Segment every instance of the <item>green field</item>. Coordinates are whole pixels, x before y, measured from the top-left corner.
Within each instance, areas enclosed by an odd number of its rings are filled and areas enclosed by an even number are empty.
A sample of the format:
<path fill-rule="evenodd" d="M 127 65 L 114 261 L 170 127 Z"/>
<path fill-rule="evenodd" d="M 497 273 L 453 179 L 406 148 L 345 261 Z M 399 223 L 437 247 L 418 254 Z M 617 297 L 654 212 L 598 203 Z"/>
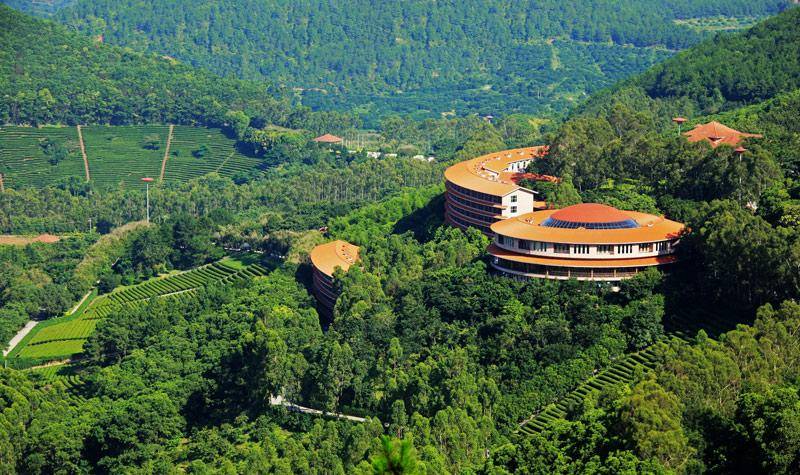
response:
<path fill-rule="evenodd" d="M 213 172 L 226 176 L 232 177 L 238 174 L 248 173 L 257 168 L 260 162 L 257 158 L 249 157 L 237 151 L 235 141 L 227 137 L 221 130 L 186 126 L 175 126 L 165 176 L 165 181 L 185 181 L 194 177 Z M 201 153 L 201 147 L 206 150 Z"/>
<path fill-rule="evenodd" d="M 4 176 L 6 188 L 23 187 L 27 186 L 40 187 L 55 183 L 64 177 L 73 176 L 85 179 L 84 164 L 80 151 L 76 127 L 48 127 L 39 129 L 28 127 L 1 127 L 0 132 L 0 171 Z M 41 143 L 46 139 L 61 144 L 69 150 L 69 157 L 54 166 L 50 164 Z"/>
<path fill-rule="evenodd" d="M 229 283 L 246 280 L 267 274 L 267 270 L 246 257 L 239 258 L 229 257 L 217 262 L 190 270 L 152 279 L 136 285 L 119 288 L 108 294 L 97 296 L 93 294 L 74 314 L 42 322 L 9 354 L 9 358 L 28 358 L 49 361 L 68 358 L 81 353 L 84 344 L 101 320 L 110 316 L 121 308 L 139 306 L 154 298 L 174 298 L 179 299 L 199 288 L 215 283 Z"/>
<path fill-rule="evenodd" d="M 93 126 L 82 128 L 84 141 L 89 162 L 91 180 L 99 186 L 104 187 L 123 185 L 139 184 L 142 177 L 159 177 L 168 134 L 168 126 Z M 153 137 L 158 139 L 160 145 L 155 149 L 144 148 L 143 143 L 147 137 Z"/>
<path fill-rule="evenodd" d="M 0 173 L 4 174 L 6 188 L 41 187 L 55 183 L 67 177 L 86 178 L 76 127 L 0 127 Z M 141 178 L 147 176 L 159 179 L 169 133 L 169 126 L 84 126 L 82 131 L 90 172 L 91 182 L 101 188 L 125 186 L 138 186 Z M 259 168 L 260 160 L 237 151 L 235 140 L 228 137 L 220 130 L 201 127 L 175 126 L 166 164 L 164 180 L 168 182 L 182 182 L 213 172 L 229 177 L 251 173 Z M 68 158 L 51 166 L 42 144 L 45 139 L 61 144 L 70 152 Z M 145 140 L 155 140 L 157 146 L 151 147 Z"/>

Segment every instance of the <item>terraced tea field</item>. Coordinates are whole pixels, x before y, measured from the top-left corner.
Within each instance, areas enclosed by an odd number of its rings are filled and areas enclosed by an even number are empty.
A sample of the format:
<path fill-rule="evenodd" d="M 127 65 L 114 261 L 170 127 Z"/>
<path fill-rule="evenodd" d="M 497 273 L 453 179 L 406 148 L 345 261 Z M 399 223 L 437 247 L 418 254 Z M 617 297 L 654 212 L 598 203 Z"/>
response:
<path fill-rule="evenodd" d="M 101 188 L 125 186 L 140 186 L 140 180 L 144 175 L 159 179 L 165 152 L 167 156 L 164 181 L 180 183 L 213 172 L 232 177 L 257 171 L 261 160 L 246 155 L 237 150 L 235 140 L 228 137 L 219 129 L 175 125 L 168 152 L 166 147 L 170 126 L 85 126 L 81 128 L 90 174 L 90 182 Z M 77 127 L 1 127 L 0 132 L 0 171 L 3 175 L 5 188 L 41 187 L 53 184 L 67 177 L 86 178 Z M 46 138 L 69 149 L 69 157 L 52 166 L 41 144 Z"/>
<path fill-rule="evenodd" d="M 601 392 L 614 386 L 632 384 L 639 374 L 654 370 L 657 364 L 656 358 L 658 345 L 665 344 L 660 342 L 639 352 L 626 355 L 608 367 L 594 374 L 566 396 L 558 401 L 547 406 L 540 412 L 521 424 L 518 432 L 523 435 L 532 435 L 540 432 L 554 421 L 565 418 L 571 408 L 579 406 L 586 397 L 593 391 Z M 691 312 L 684 312 L 668 316 L 664 321 L 665 330 L 670 337 L 686 340 L 695 336 L 700 329 L 712 337 L 717 337 L 721 334 L 734 328 L 736 323 L 711 312 L 696 309 Z"/>
<path fill-rule="evenodd" d="M 150 300 L 156 298 L 168 298 L 181 299 L 197 289 L 213 284 L 223 284 L 246 280 L 266 274 L 267 270 L 259 265 L 234 258 L 227 258 L 220 261 L 190 270 L 152 279 L 136 285 L 120 288 L 108 294 L 90 297 L 74 314 L 42 322 L 9 354 L 9 358 L 34 359 L 48 361 L 68 358 L 82 352 L 83 346 L 101 320 L 110 316 L 122 308 L 129 308 L 144 305 Z"/>
<path fill-rule="evenodd" d="M 186 126 L 175 126 L 164 180 L 182 182 L 212 172 L 217 172 L 224 176 L 232 177 L 244 173 L 248 173 L 257 168 L 260 162 L 257 158 L 245 156 L 236 149 L 236 142 L 225 135 L 221 130 Z"/>
<path fill-rule="evenodd" d="M 64 178 L 73 176 L 81 179 L 85 179 L 83 159 L 80 153 L 77 132 L 75 127 L 52 127 L 40 128 L 22 127 L 1 127 L 0 132 L 0 172 L 4 177 L 4 186 L 8 188 L 27 187 L 41 187 L 55 183 Z M 69 152 L 68 157 L 55 165 L 51 165 L 42 145 L 46 139 L 64 146 Z"/>
<path fill-rule="evenodd" d="M 75 366 L 64 363 L 24 370 L 28 377 L 38 385 L 50 385 L 60 381 L 77 399 L 83 399 L 80 395 L 80 390 L 84 383 L 78 374 Z"/>
<path fill-rule="evenodd" d="M 88 126 L 82 128 L 84 141 L 89 162 L 91 181 L 102 187 L 111 187 L 139 184 L 142 177 L 158 177 L 159 175 L 168 133 L 168 126 Z M 154 149 L 144 148 L 145 141 L 151 138 L 159 145 Z"/>

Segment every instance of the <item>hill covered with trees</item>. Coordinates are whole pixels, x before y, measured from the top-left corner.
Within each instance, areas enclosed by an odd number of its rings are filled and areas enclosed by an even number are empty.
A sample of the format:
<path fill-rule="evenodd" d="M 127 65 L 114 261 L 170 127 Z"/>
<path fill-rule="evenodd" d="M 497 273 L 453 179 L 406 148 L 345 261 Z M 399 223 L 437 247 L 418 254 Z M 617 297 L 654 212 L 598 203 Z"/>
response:
<path fill-rule="evenodd" d="M 715 37 L 673 57 L 639 75 L 623 81 L 611 88 L 598 94 L 577 110 L 576 114 L 595 114 L 615 103 L 623 102 L 636 110 L 647 111 L 663 124 L 676 115 L 689 117 L 712 114 L 767 100 L 781 93 L 788 93 L 800 87 L 800 78 L 797 73 L 800 68 L 800 32 L 796 27 L 800 19 L 800 10 L 795 8 L 767 20 L 743 32 Z"/>
<path fill-rule="evenodd" d="M 266 85 L 232 79 L 223 79 L 218 76 L 157 55 L 105 45 L 53 22 L 35 19 L 5 6 L 0 6 L 0 97 L 0 123 L 31 124 L 114 124 L 171 123 L 220 125 L 229 110 L 243 110 L 254 116 L 261 116 L 268 123 L 281 123 L 292 111 L 287 102 L 273 98 Z"/>
<path fill-rule="evenodd" d="M 492 274 L 486 259 L 487 238 L 475 229 L 463 230 L 442 226 L 442 171 L 446 162 L 531 142 L 535 128 L 516 120 L 484 121 L 476 117 L 418 122 L 394 117 L 383 125 L 396 137 L 426 138 L 444 162 L 430 163 L 401 157 L 378 159 L 319 146 L 315 151 L 286 137 L 271 144 L 270 131 L 242 111 L 231 132 L 252 137 L 267 161 L 282 164 L 241 183 L 213 175 L 151 189 L 152 224 L 131 223 L 142 218 L 142 190 L 121 189 L 100 193 L 73 182 L 0 193 L 0 230 L 11 233 L 72 232 L 78 235 L 49 247 L 42 243 L 0 251 L 0 332 L 8 336 L 27 318 L 56 316 L 99 280 L 98 291 L 128 303 L 98 317 L 92 312 L 57 338 L 81 342 L 82 360 L 56 366 L 0 370 L 0 471 L 12 473 L 353 473 L 360 474 L 663 473 L 796 473 L 800 465 L 800 365 L 800 183 L 797 176 L 798 70 L 792 56 L 798 11 L 789 11 L 731 40 L 751 57 L 770 89 L 754 94 L 748 81 L 716 110 L 700 108 L 702 93 L 653 98 L 645 88 L 602 95 L 548 136 L 549 158 L 533 163 L 565 178 L 542 192 L 564 203 L 584 200 L 667 215 L 692 229 L 679 245 L 680 262 L 664 273 L 652 269 L 614 287 L 596 282 L 536 280 L 523 282 Z M 333 278 L 340 295 L 330 320 L 321 320 L 307 289 L 312 276 L 307 253 L 314 245 L 337 237 L 361 246 L 360 261 Z M 732 147 L 690 142 L 662 125 L 675 113 L 687 114 L 693 123 L 715 119 L 767 137 L 745 141 L 746 152 L 735 156 Z M 224 248 L 255 248 L 246 261 L 261 261 L 257 278 L 227 279 L 250 264 L 218 260 Z M 692 91 L 713 90 L 728 70 L 713 63 L 694 84 Z M 364 417 L 346 420 L 287 410 L 275 396 L 312 408 Z M 716 39 L 670 61 L 670 69 L 692 71 L 694 62 Z M 557 402 L 562 410 L 530 431 L 519 429 Z M 80 233 L 90 218 L 103 235 Z M 54 332 L 55 324 L 37 333 L 40 342 Z M 621 372 L 618 366 L 637 360 L 646 361 Z"/>
<path fill-rule="evenodd" d="M 679 20 L 717 16 L 751 18 L 775 14 L 791 2 L 782 0 L 696 2 L 655 0 L 613 2 L 582 0 L 577 2 L 470 0 L 463 2 L 376 2 L 365 0 L 343 3 L 308 0 L 292 2 L 261 0 L 202 2 L 161 0 L 150 2 L 80 0 L 57 14 L 57 20 L 110 43 L 171 56 L 224 75 L 263 80 L 295 90 L 305 103 L 316 108 L 358 109 L 374 117 L 393 111 L 433 117 L 447 111 L 495 114 L 514 112 L 558 112 L 568 109 L 590 92 L 640 71 L 713 33 Z"/>

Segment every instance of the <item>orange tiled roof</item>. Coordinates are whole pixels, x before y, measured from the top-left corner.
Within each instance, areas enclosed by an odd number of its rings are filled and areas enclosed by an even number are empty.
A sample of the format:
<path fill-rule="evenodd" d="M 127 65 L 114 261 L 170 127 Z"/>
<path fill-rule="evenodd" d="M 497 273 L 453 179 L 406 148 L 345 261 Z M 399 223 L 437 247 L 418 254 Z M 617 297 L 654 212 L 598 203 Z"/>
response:
<path fill-rule="evenodd" d="M 555 219 L 573 222 L 598 223 L 609 223 L 623 221 L 630 219 L 630 216 L 615 208 L 607 205 L 596 203 L 582 203 L 556 210 L 551 216 Z"/>
<path fill-rule="evenodd" d="M 736 145 L 744 138 L 762 138 L 763 136 L 759 134 L 743 133 L 715 121 L 698 125 L 690 131 L 684 133 L 689 142 L 697 142 L 706 140 L 715 148 L 723 143 L 732 146 Z"/>
<path fill-rule="evenodd" d="M 650 266 L 673 263 L 677 261 L 677 256 L 673 254 L 653 257 L 612 259 L 582 259 L 562 258 L 544 257 L 515 253 L 501 248 L 492 243 L 487 249 L 488 253 L 493 256 L 508 260 L 522 263 L 544 265 L 549 266 L 572 267 L 609 268 L 620 268 L 631 267 Z"/>
<path fill-rule="evenodd" d="M 654 242 L 678 238 L 686 228 L 683 224 L 650 214 L 628 211 L 621 211 L 611 208 L 623 215 L 623 219 L 633 219 L 639 226 L 634 228 L 612 229 L 605 229 L 565 228 L 541 226 L 543 221 L 562 210 L 551 210 L 537 211 L 501 221 L 491 225 L 492 231 L 497 234 L 514 238 L 545 242 L 571 244 L 621 244 Z M 583 218 L 581 214 L 575 213 L 575 218 Z M 567 221 L 579 221 L 576 219 L 568 219 Z"/>
<path fill-rule="evenodd" d="M 552 181 L 557 181 L 557 178 L 545 175 L 528 174 L 523 172 L 511 172 L 505 171 L 510 163 L 522 160 L 539 158 L 547 154 L 548 146 L 531 147 L 514 149 L 492 153 L 458 163 L 448 168 L 445 172 L 445 178 L 450 182 L 468 189 L 496 196 L 504 196 L 521 188 L 517 183 L 525 178 Z"/>
<path fill-rule="evenodd" d="M 332 276 L 336 268 L 339 267 L 344 271 L 348 270 L 350 266 L 358 261 L 360 248 L 345 241 L 337 240 L 315 247 L 310 254 L 310 258 L 314 267 L 325 275 Z"/>
<path fill-rule="evenodd" d="M 330 134 L 325 134 L 323 135 L 318 137 L 312 140 L 315 142 L 322 143 L 339 143 L 343 142 L 343 139 L 337 136 Z"/>

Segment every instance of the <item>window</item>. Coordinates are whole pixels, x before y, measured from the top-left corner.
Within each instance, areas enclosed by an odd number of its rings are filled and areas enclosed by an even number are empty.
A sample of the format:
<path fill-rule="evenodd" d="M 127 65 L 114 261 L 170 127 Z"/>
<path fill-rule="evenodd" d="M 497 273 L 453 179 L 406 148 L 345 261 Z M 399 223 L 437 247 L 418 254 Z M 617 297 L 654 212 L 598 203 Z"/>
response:
<path fill-rule="evenodd" d="M 517 206 L 511 206 L 511 208 L 510 209 L 512 214 L 517 212 Z"/>
<path fill-rule="evenodd" d="M 517 247 L 522 250 L 530 250 L 531 241 L 525 240 L 520 238 L 517 242 Z"/>
<path fill-rule="evenodd" d="M 517 203 L 517 195 L 511 195 L 510 200 L 511 203 Z"/>
<path fill-rule="evenodd" d="M 633 252 L 633 245 L 628 244 L 626 245 L 618 245 L 617 248 L 617 253 L 620 254 L 629 254 Z"/>
<path fill-rule="evenodd" d="M 638 248 L 640 252 L 645 253 L 649 253 L 653 251 L 653 244 L 651 243 L 646 243 L 644 244 L 639 244 Z"/>
<path fill-rule="evenodd" d="M 607 254 L 613 254 L 614 252 L 614 246 L 612 245 L 598 245 L 597 247 L 597 251 L 598 253 Z"/>
<path fill-rule="evenodd" d="M 573 253 L 576 254 L 589 254 L 589 246 L 587 245 L 574 245 L 573 248 Z"/>
<path fill-rule="evenodd" d="M 657 243 L 657 251 L 662 252 L 667 251 L 668 249 L 668 242 L 664 241 Z"/>
<path fill-rule="evenodd" d="M 568 254 L 570 253 L 570 245 L 566 244 L 554 244 L 554 251 L 555 253 Z"/>
<path fill-rule="evenodd" d="M 533 246 L 532 248 L 534 251 L 545 252 L 547 251 L 547 243 L 543 242 L 534 241 L 532 242 Z"/>

